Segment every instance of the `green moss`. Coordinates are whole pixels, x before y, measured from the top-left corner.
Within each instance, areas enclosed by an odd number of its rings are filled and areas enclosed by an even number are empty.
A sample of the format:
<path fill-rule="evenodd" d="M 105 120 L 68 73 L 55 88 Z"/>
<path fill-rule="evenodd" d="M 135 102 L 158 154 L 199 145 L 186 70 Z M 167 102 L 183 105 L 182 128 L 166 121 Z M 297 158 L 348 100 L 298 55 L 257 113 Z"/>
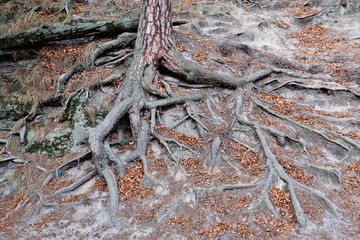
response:
<path fill-rule="evenodd" d="M 11 98 L 0 95 L 0 109 L 3 114 L 0 114 L 0 119 L 4 119 L 4 118 L 8 119 L 17 120 L 28 115 L 30 111 L 32 106 L 32 102 L 29 102 L 22 104 L 18 102 L 17 97 L 11 97 Z M 7 112 L 7 113 L 11 115 L 2 115 Z"/>
<path fill-rule="evenodd" d="M 23 12 L 16 12 L 14 19 L 15 21 L 19 21 L 24 19 L 26 14 Z"/>
<path fill-rule="evenodd" d="M 28 102 L 24 104 L 20 104 L 19 107 L 19 111 L 26 114 L 24 115 L 27 115 L 30 111 L 32 107 L 33 102 L 32 104 L 32 102 Z"/>
<path fill-rule="evenodd" d="M 67 14 L 65 13 L 59 13 L 57 17 L 58 21 L 61 22 L 65 21 L 67 17 Z"/>
<path fill-rule="evenodd" d="M 99 112 L 101 113 L 99 113 L 103 120 L 107 115 L 108 115 L 109 111 L 104 109 L 101 111 Z"/>
<path fill-rule="evenodd" d="M 22 20 L 24 18 L 25 14 L 24 12 L 17 11 L 12 9 L 10 12 L 5 12 L 7 13 L 0 14 L 0 22 L 3 24 L 5 24 Z"/>
<path fill-rule="evenodd" d="M 1 110 L 5 105 L 5 97 L 0 94 L 0 104 Z"/>
<path fill-rule="evenodd" d="M 73 99 L 70 104 L 70 105 L 66 110 L 63 115 L 61 121 L 68 121 L 70 122 L 70 126 L 73 130 L 76 120 L 74 118 L 77 111 L 83 112 L 82 113 L 84 117 L 85 125 L 88 126 L 92 127 L 94 125 L 93 120 L 89 114 L 86 110 L 86 104 L 78 99 Z"/>
<path fill-rule="evenodd" d="M 22 89 L 22 87 L 20 83 L 19 82 L 15 82 L 15 83 L 9 86 L 8 89 L 8 91 L 11 95 L 11 93 L 15 93 Z M 22 93 L 21 95 L 23 95 Z"/>
<path fill-rule="evenodd" d="M 95 126 L 95 122 L 94 124 L 93 120 L 87 111 L 84 111 L 85 124 L 88 126 L 93 127 Z"/>
<path fill-rule="evenodd" d="M 67 108 L 66 109 L 61 120 L 64 121 L 70 121 L 70 127 L 73 128 L 74 128 L 74 117 L 76 112 L 78 108 L 84 109 L 85 107 L 84 103 L 83 103 L 77 99 L 73 99 L 71 102 L 69 107 Z"/>
<path fill-rule="evenodd" d="M 5 78 L 4 77 L 3 82 L 0 86 L 0 89 L 6 89 L 6 95 L 1 95 L 2 90 L 0 93 L 0 109 L 11 110 L 15 111 L 18 113 L 19 117 L 27 115 L 29 111 L 30 111 L 32 106 L 32 102 L 31 101 L 24 103 L 20 103 L 18 100 L 19 97 L 28 94 L 28 87 L 21 84 L 20 81 L 15 81 L 14 79 L 10 78 Z"/>
<path fill-rule="evenodd" d="M 36 141 L 27 147 L 25 150 L 28 153 L 40 153 L 45 154 L 50 157 L 59 156 L 63 155 L 70 148 L 70 144 L 69 144 L 71 136 L 71 132 L 63 135 L 56 137 L 51 141 L 50 140 Z"/>

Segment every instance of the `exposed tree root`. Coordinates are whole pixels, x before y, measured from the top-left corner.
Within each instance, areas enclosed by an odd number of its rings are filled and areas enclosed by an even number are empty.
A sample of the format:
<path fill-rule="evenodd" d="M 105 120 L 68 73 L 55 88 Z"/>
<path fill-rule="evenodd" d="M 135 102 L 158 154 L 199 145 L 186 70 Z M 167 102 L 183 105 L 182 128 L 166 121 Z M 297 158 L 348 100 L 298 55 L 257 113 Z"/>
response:
<path fill-rule="evenodd" d="M 93 202 L 97 202 L 103 198 L 101 197 L 93 197 L 91 198 L 86 198 L 82 200 L 63 203 L 49 202 L 45 202 L 45 201 L 41 203 L 40 204 L 37 208 L 38 213 L 43 208 L 51 208 L 60 209 L 68 207 L 73 207 L 79 205 L 88 205 L 92 203 Z"/>
<path fill-rule="evenodd" d="M 3 163 L 11 161 L 11 162 L 18 163 L 24 163 L 28 164 L 28 161 L 22 160 L 21 158 L 14 156 L 12 156 L 7 158 L 1 159 L 0 160 L 0 164 Z"/>
<path fill-rule="evenodd" d="M 187 115 L 172 126 L 171 129 L 175 129 L 175 128 L 183 123 L 188 119 L 190 119 L 194 121 L 199 132 L 200 136 L 200 137 L 204 138 L 206 134 L 205 130 L 206 131 L 208 132 L 210 130 L 202 123 L 201 122 L 199 118 L 201 116 L 207 118 L 207 117 L 202 114 L 199 114 L 195 107 L 190 103 L 189 102 L 185 108 Z"/>
<path fill-rule="evenodd" d="M 68 98 L 66 100 L 64 106 L 64 112 L 67 112 L 69 107 L 70 107 L 72 99 L 76 97 L 77 95 L 81 95 L 84 91 L 84 89 L 78 89 L 78 90 L 70 94 Z"/>
<path fill-rule="evenodd" d="M 214 167 L 216 165 L 221 161 L 220 150 L 221 141 L 219 137 L 215 137 L 215 139 L 213 139 L 211 149 L 210 163 L 208 167 L 209 171 L 211 171 Z"/>
<path fill-rule="evenodd" d="M 316 196 L 319 200 L 330 212 L 336 216 L 338 215 L 339 209 L 335 204 L 326 197 L 325 197 L 323 193 L 318 190 L 311 188 L 297 181 L 295 181 L 295 184 L 306 190 L 312 194 L 312 195 Z"/>
<path fill-rule="evenodd" d="M 47 177 L 35 191 L 2 220 L 25 206 L 36 197 L 40 200 L 40 207 L 60 207 L 58 203 L 47 203 L 41 191 L 46 185 L 67 170 L 91 156 L 97 170 L 89 172 L 74 183 L 55 192 L 54 195 L 71 192 L 82 186 L 98 173 L 105 179 L 108 190 L 107 210 L 111 216 L 115 216 L 119 203 L 119 192 L 116 175 L 124 178 L 126 165 L 140 159 L 144 170 L 143 184 L 149 187 L 159 186 L 165 188 L 163 183 L 152 176 L 148 166 L 147 152 L 150 142 L 154 140 L 159 142 L 161 147 L 165 149 L 169 156 L 166 162 L 168 169 L 180 170 L 183 156 L 208 156 L 204 163 L 206 170 L 210 172 L 215 168 L 222 169 L 222 162 L 226 163 L 240 176 L 248 176 L 222 152 L 222 142 L 231 139 L 253 152 L 265 156 L 264 164 L 268 171 L 266 177 L 245 183 L 225 184 L 215 187 L 191 189 L 195 195 L 195 202 L 199 201 L 202 193 L 206 191 L 222 191 L 262 187 L 261 194 L 248 208 L 254 208 L 263 203 L 273 215 L 278 216 L 279 212 L 270 198 L 269 192 L 274 185 L 290 195 L 294 215 L 301 228 L 307 226 L 307 218 L 295 191 L 300 188 L 314 196 L 323 204 L 328 211 L 336 215 L 340 210 L 325 194 L 294 179 L 281 164 L 280 159 L 271 146 L 271 140 L 276 140 L 277 145 L 284 148 L 291 144 L 311 159 L 306 140 L 300 137 L 296 137 L 295 130 L 300 128 L 308 133 L 319 136 L 327 143 L 334 144 L 344 152 L 340 162 L 348 159 L 353 150 L 360 151 L 360 146 L 355 140 L 333 131 L 314 128 L 273 111 L 253 95 L 254 91 L 278 80 L 273 79 L 257 86 L 259 81 L 270 76 L 284 75 L 305 81 L 292 80 L 282 83 L 267 92 L 272 92 L 287 86 L 295 86 L 307 89 L 338 91 L 347 91 L 358 97 L 359 93 L 336 84 L 330 86 L 329 75 L 299 73 L 271 67 L 249 75 L 241 79 L 229 73 L 210 70 L 197 63 L 185 58 L 177 49 L 171 35 L 169 0 L 156 0 L 163 8 L 154 8 L 147 0 L 143 10 L 134 50 L 122 49 L 129 46 L 135 39 L 135 33 L 123 33 L 116 39 L 96 48 L 89 56 L 85 63 L 79 65 L 60 76 L 56 92 L 64 92 L 66 82 L 76 73 L 84 70 L 91 65 L 114 66 L 131 57 L 132 62 L 117 92 L 117 98 L 109 113 L 91 133 L 89 138 L 90 150 L 79 157 L 71 160 L 48 172 Z M 160 109 L 170 108 L 183 103 L 185 116 L 168 128 L 175 129 L 188 120 L 193 122 L 204 142 L 209 143 L 208 154 L 193 149 L 180 141 L 161 135 L 157 130 L 157 120 L 161 125 Z M 132 134 L 131 138 L 135 144 L 123 154 L 119 155 L 113 150 L 114 142 L 110 143 L 109 135 L 117 131 L 118 123 L 122 121 L 128 123 L 129 119 Z M 211 95 L 203 89 L 214 86 L 229 89 L 236 89 L 233 95 L 235 102 L 226 105 L 236 113 L 231 126 L 221 115 L 222 107 L 217 101 L 219 95 Z M 342 183 L 340 170 L 318 166 L 314 164 L 293 162 L 299 167 L 311 173 L 319 173 L 338 185 Z M 253 103 L 264 112 L 288 124 L 290 133 L 279 126 L 266 125 L 262 124 L 251 116 Z M 64 107 L 65 113 L 69 108 L 72 100 L 90 89 L 98 88 L 122 78 L 123 74 L 115 74 L 86 88 L 78 89 L 67 98 Z M 185 201 L 185 197 L 181 196 L 170 203 L 157 213 L 157 225 L 163 224 Z M 250 143 L 235 138 L 237 131 L 249 132 L 256 139 Z M 164 79 L 161 74 L 164 69 L 178 77 L 179 81 Z M 26 124 L 26 119 L 22 119 L 11 132 L 16 135 Z M 0 160 L 0 163 L 10 161 L 25 163 L 14 156 Z M 126 141 L 122 134 L 118 134 L 118 142 Z M 200 105 L 209 111 L 203 115 Z M 149 14 L 157 21 L 148 21 Z M 8 142 L 0 141 L 7 145 L 0 153 L 6 151 Z M 187 88 L 199 88 L 190 93 Z M 29 115 L 33 118 L 35 114 L 33 110 Z M 213 126 L 221 128 L 212 131 Z M 178 87 L 174 91 L 172 83 Z"/>
<path fill-rule="evenodd" d="M 166 221 L 168 218 L 176 213 L 178 209 L 183 202 L 184 201 L 183 196 L 181 196 L 170 203 L 166 206 L 164 207 L 158 212 L 156 217 L 158 226 Z"/>
<path fill-rule="evenodd" d="M 95 85 L 90 86 L 90 88 L 96 88 L 100 86 L 100 88 L 105 85 L 109 84 L 123 77 L 123 75 L 121 74 L 114 74 L 112 75 L 111 75 L 105 79 L 103 80 L 99 83 L 93 84 Z"/>
<path fill-rule="evenodd" d="M 260 107 L 265 111 L 281 119 L 285 120 L 298 126 L 308 131 L 315 133 L 323 138 L 327 141 L 335 144 L 344 149 L 346 152 L 345 156 L 340 160 L 341 162 L 347 159 L 349 156 L 351 150 L 346 146 L 339 142 L 331 139 L 324 134 L 326 133 L 323 133 L 315 129 L 309 127 L 303 124 L 293 120 L 285 116 L 283 116 L 267 108 L 263 105 L 257 100 L 253 98 L 253 101 L 256 105 Z M 347 138 L 335 133 L 331 133 L 341 139 L 346 139 L 356 147 L 358 147 L 356 143 L 353 141 Z"/>
<path fill-rule="evenodd" d="M 317 12 L 318 13 L 311 14 L 304 16 L 299 17 L 295 17 L 295 19 L 301 22 L 311 21 L 311 19 L 312 19 L 316 16 L 320 16 L 326 11 L 323 9 Z"/>
<path fill-rule="evenodd" d="M 332 80 L 331 76 L 327 75 L 319 74 L 312 74 L 300 73 L 279 68 L 272 68 L 272 71 L 275 73 L 279 73 L 292 77 L 300 79 L 307 79 L 318 80 L 326 82 Z"/>
<path fill-rule="evenodd" d="M 102 89 L 103 86 L 114 82 L 122 78 L 124 76 L 121 74 L 114 74 L 110 76 L 98 83 L 95 83 L 91 85 L 86 88 L 82 88 L 78 89 L 74 92 L 69 95 L 66 100 L 64 104 L 63 111 L 64 114 L 68 112 L 71 105 L 72 100 L 76 97 L 79 96 L 85 92 L 86 94 L 86 99 L 88 99 L 89 93 L 89 89 L 94 89 L 98 88 Z M 65 121 L 64 115 L 63 115 L 59 117 L 59 121 Z M 105 92 L 104 90 L 101 91 Z"/>
<path fill-rule="evenodd" d="M 228 138 L 231 140 L 241 145 L 247 149 L 255 153 L 257 153 L 259 152 L 255 149 L 242 142 L 235 138 Z M 236 129 L 232 128 L 233 131 L 236 131 L 234 130 Z"/>
<path fill-rule="evenodd" d="M 171 160 L 174 162 L 176 167 L 178 167 L 180 163 L 180 159 L 178 155 L 177 157 L 169 144 L 171 142 L 177 145 L 180 149 L 180 154 L 182 154 L 183 148 L 188 150 L 193 153 L 196 154 L 196 152 L 192 149 L 189 147 L 185 145 L 180 143 L 173 139 L 165 138 L 154 132 L 152 134 L 165 148 L 170 156 Z"/>
<path fill-rule="evenodd" d="M 234 190 L 246 188 L 254 187 L 258 185 L 257 183 L 237 183 L 239 184 L 234 184 L 222 185 L 218 187 L 213 188 L 213 190 L 223 191 L 230 190 Z"/>
<path fill-rule="evenodd" d="M 261 144 L 263 148 L 265 154 L 269 162 L 268 166 L 269 168 L 273 168 L 280 179 L 284 181 L 287 185 L 288 190 L 290 194 L 291 199 L 294 212 L 296 218 L 301 227 L 305 227 L 307 223 L 306 222 L 306 218 L 305 214 L 297 197 L 295 193 L 295 190 L 292 181 L 281 165 L 280 165 L 271 151 L 270 147 L 269 147 L 267 142 L 263 133 L 259 128 L 255 128 L 255 130 L 259 138 Z"/>
<path fill-rule="evenodd" d="M 65 73 L 60 76 L 58 82 L 56 90 L 56 93 L 62 93 L 64 92 L 65 84 L 73 75 L 77 73 L 85 70 L 85 66 L 84 64 L 80 64 L 75 67 L 69 70 Z"/>
<path fill-rule="evenodd" d="M 122 48 L 128 46 L 135 38 L 136 34 L 132 33 L 124 33 L 119 35 L 117 39 L 106 43 L 102 45 L 97 47 L 95 50 L 90 52 L 85 58 L 85 63 L 81 63 L 76 66 L 60 76 L 57 85 L 56 89 L 56 93 L 63 93 L 65 89 L 65 84 L 71 77 L 77 73 L 84 71 L 88 67 L 94 65 L 119 65 L 127 59 L 132 56 L 132 53 L 127 53 L 123 56 L 119 56 L 117 53 L 116 56 L 106 60 L 98 61 L 97 60 L 109 51 L 118 48 Z"/>
<path fill-rule="evenodd" d="M 340 185 L 342 183 L 341 172 L 336 169 L 329 168 L 318 166 L 309 163 L 303 164 L 305 163 L 299 164 L 301 163 L 297 163 L 297 165 L 304 169 L 307 169 L 311 171 L 314 171 L 320 174 L 320 176 L 323 175 L 327 176 L 336 184 Z"/>
<path fill-rule="evenodd" d="M 90 172 L 81 178 L 77 181 L 70 185 L 61 189 L 54 193 L 57 194 L 61 194 L 73 191 L 81 186 L 85 183 L 87 182 L 95 176 L 97 175 L 97 173 L 96 171 L 92 171 Z"/>
<path fill-rule="evenodd" d="M 6 220 L 6 219 L 14 213 L 20 210 L 29 204 L 34 198 L 39 198 L 41 201 L 41 192 L 43 188 L 47 186 L 50 181 L 57 177 L 63 172 L 71 168 L 75 165 L 77 165 L 81 162 L 87 159 L 91 156 L 91 151 L 86 151 L 85 153 L 80 156 L 68 161 L 56 168 L 52 170 L 47 174 L 46 178 L 42 181 L 40 185 L 36 187 L 34 191 L 23 201 L 14 209 L 10 212 L 5 215 L 1 220 L 2 221 Z"/>
<path fill-rule="evenodd" d="M 285 86 L 295 86 L 300 87 L 306 89 L 320 90 L 335 91 L 342 91 L 349 92 L 357 97 L 360 97 L 360 94 L 349 88 L 344 87 L 338 84 L 331 84 L 323 81 L 317 80 L 307 80 L 307 83 L 305 84 L 296 80 L 290 80 L 279 85 L 268 91 L 269 92 L 271 92 L 279 89 Z"/>
<path fill-rule="evenodd" d="M 119 56 L 101 61 L 102 60 L 95 61 L 95 65 L 101 65 L 107 67 L 114 67 L 114 68 L 121 64 L 132 57 L 133 56 L 133 52 L 125 51 L 125 53 L 121 54 L 119 54 Z"/>
<path fill-rule="evenodd" d="M 322 114 L 312 113 L 310 111 L 309 116 L 312 116 L 318 119 L 323 120 L 327 122 L 336 123 L 348 123 L 354 125 L 360 124 L 360 120 L 358 120 L 354 117 L 348 118 L 341 118 L 328 116 L 320 115 Z"/>
<path fill-rule="evenodd" d="M 51 175 L 56 174 L 52 177 L 59 177 L 61 173 L 71 168 L 76 165 L 77 165 L 81 164 L 79 163 L 86 160 L 92 155 L 91 151 L 86 151 L 86 152 L 79 156 L 64 163 L 58 167 L 52 170 L 48 173 L 48 176 L 53 176 Z M 51 178 L 50 181 L 52 180 Z"/>
<path fill-rule="evenodd" d="M 319 198 L 322 203 L 328 208 L 331 213 L 336 214 L 337 212 L 337 207 L 327 198 L 320 191 L 314 190 L 297 181 L 290 178 L 283 168 L 279 163 L 274 155 L 271 150 L 266 139 L 263 130 L 268 131 L 277 135 L 285 135 L 285 134 L 271 128 L 265 126 L 261 126 L 255 123 L 248 121 L 244 115 L 240 115 L 241 111 L 242 101 L 240 96 L 237 101 L 235 113 L 238 121 L 243 124 L 249 126 L 253 128 L 257 135 L 267 160 L 266 166 L 268 167 L 269 171 L 268 179 L 267 179 L 263 193 L 265 203 L 268 208 L 273 214 L 277 215 L 277 212 L 273 206 L 267 192 L 270 188 L 274 180 L 275 179 L 286 184 L 284 190 L 289 192 L 295 216 L 297 220 L 301 227 L 305 227 L 307 223 L 306 217 L 304 212 L 298 199 L 295 192 L 294 183 L 300 186 L 312 194 Z M 308 167 L 314 169 L 317 171 L 321 171 L 331 175 L 335 175 L 336 180 L 341 182 L 340 177 L 338 172 L 335 172 L 328 169 L 312 167 L 310 166 Z M 259 105 L 266 109 L 266 110 L 270 111 L 258 103 L 259 102 L 253 101 Z M 307 127 L 306 127 L 310 131 L 315 131 Z M 327 138 L 320 133 L 319 134 L 327 139 Z"/>
<path fill-rule="evenodd" d="M 92 59 L 91 58 L 93 64 L 95 60 L 96 60 L 102 56 L 107 52 L 113 49 L 119 48 L 123 48 L 130 44 L 130 43 L 136 39 L 136 34 L 134 33 L 123 33 L 118 36 L 117 39 L 110 41 L 102 45 L 97 47 L 95 51 L 92 53 L 90 54 L 93 54 Z"/>
<path fill-rule="evenodd" d="M 178 104 L 180 104 L 184 103 L 188 101 L 197 101 L 203 99 L 207 95 L 203 94 L 194 94 L 192 95 L 182 96 L 178 96 L 172 97 L 165 99 L 153 101 L 149 101 L 144 103 L 144 107 L 148 109 L 150 109 L 162 107 L 166 107 Z"/>
<path fill-rule="evenodd" d="M 213 104 L 216 108 L 217 106 L 217 105 L 211 97 L 210 97 L 206 99 L 206 106 L 208 110 L 211 115 L 212 119 L 216 120 L 215 121 L 220 123 L 221 124 L 226 124 L 226 123 L 223 118 L 222 118 L 213 110 L 212 106 Z"/>

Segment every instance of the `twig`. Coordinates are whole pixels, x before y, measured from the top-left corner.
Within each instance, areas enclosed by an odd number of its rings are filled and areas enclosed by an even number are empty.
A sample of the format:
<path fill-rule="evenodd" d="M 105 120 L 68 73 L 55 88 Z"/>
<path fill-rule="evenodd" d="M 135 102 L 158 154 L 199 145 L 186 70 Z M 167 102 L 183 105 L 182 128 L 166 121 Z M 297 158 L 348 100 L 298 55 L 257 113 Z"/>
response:
<path fill-rule="evenodd" d="M 34 13 L 41 8 L 41 5 L 38 5 L 34 7 L 25 15 L 25 19 L 27 16 L 27 21 L 30 21 L 31 18 Z"/>
<path fill-rule="evenodd" d="M 24 163 L 28 164 L 28 161 L 23 160 L 15 156 L 11 156 L 13 157 L 3 158 L 5 159 L 0 159 L 0 163 L 2 163 L 10 161 L 16 163 Z"/>

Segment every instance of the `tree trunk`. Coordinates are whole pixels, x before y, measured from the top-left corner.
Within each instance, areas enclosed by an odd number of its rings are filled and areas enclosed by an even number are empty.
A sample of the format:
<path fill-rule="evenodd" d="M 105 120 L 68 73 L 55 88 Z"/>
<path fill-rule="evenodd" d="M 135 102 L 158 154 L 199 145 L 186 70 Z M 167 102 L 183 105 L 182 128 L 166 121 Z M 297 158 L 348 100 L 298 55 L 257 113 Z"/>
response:
<path fill-rule="evenodd" d="M 115 124 L 128 112 L 133 132 L 133 136 L 137 139 L 137 146 L 130 160 L 141 159 L 143 163 L 145 174 L 147 173 L 146 164 L 144 158 L 149 136 L 149 125 L 147 121 L 142 121 L 140 115 L 140 111 L 143 107 L 146 92 L 161 96 L 167 96 L 152 86 L 153 81 L 158 77 L 157 67 L 160 59 L 164 58 L 169 48 L 169 43 L 171 39 L 171 6 L 169 0 L 144 0 L 141 14 L 139 24 L 133 59 L 123 84 L 119 90 L 119 95 L 114 107 L 105 118 L 103 122 L 98 126 L 90 137 L 90 143 L 98 171 L 103 175 L 109 188 L 109 201 L 108 208 L 113 215 L 118 207 L 118 190 L 114 174 L 109 170 L 108 157 L 112 154 L 107 154 L 104 145 L 104 140 L 110 132 Z M 122 159 L 116 160 L 112 159 L 117 163 L 118 167 L 122 168 L 128 160 Z"/>
<path fill-rule="evenodd" d="M 137 48 L 140 50 L 143 57 L 141 58 L 142 63 L 149 65 L 157 65 L 159 59 L 163 58 L 168 50 L 169 50 L 168 45 L 171 39 L 172 22 L 171 19 L 171 4 L 169 0 L 145 0 L 143 6 L 143 14 L 140 19 L 139 35 L 137 44 Z"/>

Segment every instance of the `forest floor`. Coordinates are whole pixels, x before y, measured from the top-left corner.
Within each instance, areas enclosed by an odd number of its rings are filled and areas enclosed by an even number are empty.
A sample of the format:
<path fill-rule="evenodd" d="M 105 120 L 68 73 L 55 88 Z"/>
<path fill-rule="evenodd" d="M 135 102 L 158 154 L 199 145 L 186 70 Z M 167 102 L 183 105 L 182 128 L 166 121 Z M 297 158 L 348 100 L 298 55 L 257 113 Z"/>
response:
<path fill-rule="evenodd" d="M 21 138 L 22 120 L 27 114 L 34 112 L 33 105 L 55 95 L 59 76 L 81 63 L 88 61 L 88 53 L 116 37 L 82 39 L 54 42 L 28 50 L 13 51 L 12 57 L 0 61 L 0 184 L 0 239 L 356 239 L 360 239 L 360 22 L 360 9 L 351 11 L 350 7 L 332 3 L 344 1 L 222 1 L 184 0 L 173 3 L 174 19 L 181 24 L 174 26 L 174 38 L 178 49 L 183 55 L 207 69 L 218 70 L 241 79 L 271 66 L 277 70 L 252 84 L 249 92 L 187 83 L 164 73 L 162 78 L 175 93 L 193 95 L 206 92 L 207 98 L 156 111 L 157 120 L 154 129 L 162 138 L 150 140 L 146 154 L 148 172 L 156 181 L 147 181 L 142 161 L 135 161 L 125 167 L 125 174 L 117 173 L 116 179 L 119 190 L 119 208 L 114 219 L 109 221 L 106 210 L 108 191 L 105 180 L 96 172 L 90 156 L 88 142 L 89 133 L 99 124 L 109 110 L 131 60 L 132 44 L 116 50 L 115 55 L 127 56 L 124 62 L 89 66 L 69 79 L 59 101 L 50 102 L 35 110 L 38 116 L 27 125 L 23 144 Z M 75 3 L 68 17 L 63 11 L 52 13 L 51 1 L 43 1 L 43 7 L 29 15 L 33 6 L 15 5 L 14 1 L 1 1 L 0 6 L 4 9 L 21 12 L 19 19 L 30 19 L 0 26 L 1 36 L 37 27 L 45 22 L 59 24 L 77 18 L 115 19 L 120 14 L 137 7 L 140 1 L 90 1 Z M 111 147 L 117 155 L 126 154 L 137 144 L 129 128 L 129 121 L 124 121 L 108 136 Z M 247 120 L 236 116 L 236 108 L 240 94 L 244 94 Z M 306 217 L 306 226 L 299 226 L 299 216 L 293 206 L 296 197 Z M 270 175 L 278 163 L 290 180 Z M 85 176 L 89 178 L 81 186 L 67 191 L 59 192 Z M 118 76 L 115 81 L 103 82 L 108 76 Z M 262 132 L 267 139 L 265 145 L 271 150 L 271 154 L 265 150 Z M 57 176 L 49 182 L 45 181 L 50 173 Z M 110 54 L 99 60 L 105 61 L 114 56 Z M 164 90 L 164 86 L 159 83 L 158 88 Z"/>

